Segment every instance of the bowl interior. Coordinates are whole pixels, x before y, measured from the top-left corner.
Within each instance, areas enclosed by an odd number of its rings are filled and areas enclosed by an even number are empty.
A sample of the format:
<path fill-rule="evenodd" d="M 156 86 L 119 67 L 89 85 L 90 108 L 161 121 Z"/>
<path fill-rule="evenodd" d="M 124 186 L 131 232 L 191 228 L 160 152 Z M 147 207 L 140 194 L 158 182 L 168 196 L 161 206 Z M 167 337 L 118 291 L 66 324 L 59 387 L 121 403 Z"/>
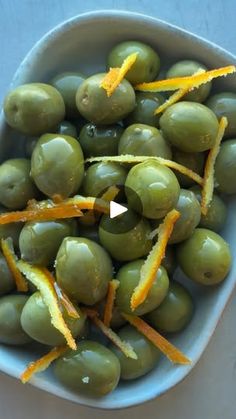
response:
<path fill-rule="evenodd" d="M 28 82 L 49 81 L 51 77 L 62 71 L 71 70 L 78 70 L 88 75 L 104 70 L 107 55 L 112 46 L 123 40 L 140 40 L 151 45 L 160 53 L 163 71 L 172 62 L 178 59 L 193 58 L 205 64 L 210 68 L 236 63 L 235 57 L 212 44 L 177 28 L 160 21 L 133 13 L 117 12 L 101 12 L 83 15 L 75 18 L 61 25 L 47 35 L 33 48 L 19 68 L 16 74 L 11 87 Z M 226 281 L 219 287 L 208 289 L 197 286 L 186 280 L 181 273 L 177 272 L 178 279 L 186 284 L 192 293 L 196 302 L 195 316 L 187 329 L 171 340 L 193 360 L 192 366 L 173 366 L 164 356 L 157 368 L 141 379 L 120 384 L 116 391 L 102 399 L 89 399 L 66 390 L 55 380 L 50 370 L 33 378 L 31 383 L 38 387 L 70 400 L 90 406 L 106 408 L 120 408 L 140 403 L 151 399 L 163 393 L 185 377 L 199 358 L 206 346 L 214 330 L 236 282 L 236 263 L 233 262 L 232 270 Z M 28 362 L 32 360 L 41 354 L 40 348 L 14 348 L 0 345 L 0 369 L 10 375 L 18 377 Z M 2 160 L 13 155 L 23 156 L 25 139 L 12 131 L 4 122 L 2 117 L 0 125 L 0 155 Z M 236 219 L 234 215 L 236 208 L 236 199 L 232 197 L 229 201 L 229 214 L 223 235 L 230 244 L 234 262 L 236 254 L 236 235 L 231 233 L 236 231 Z M 215 89 L 236 91 L 236 78 L 231 76 L 218 80 L 214 83 Z"/>

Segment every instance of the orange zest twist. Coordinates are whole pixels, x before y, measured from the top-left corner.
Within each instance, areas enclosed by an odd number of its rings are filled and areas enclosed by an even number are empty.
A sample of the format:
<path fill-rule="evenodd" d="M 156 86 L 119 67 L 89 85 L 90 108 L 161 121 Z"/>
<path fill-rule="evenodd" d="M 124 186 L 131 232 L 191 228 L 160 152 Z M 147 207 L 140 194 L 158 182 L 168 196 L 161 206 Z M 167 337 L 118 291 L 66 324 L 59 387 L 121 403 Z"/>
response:
<path fill-rule="evenodd" d="M 156 278 L 157 273 L 165 254 L 166 247 L 169 239 L 173 230 L 174 225 L 180 216 L 180 213 L 173 208 L 166 216 L 162 224 L 160 224 L 158 232 L 158 240 L 152 248 L 146 260 L 141 268 L 140 276 L 140 280 L 132 295 L 131 300 L 131 309 L 133 310 L 137 308 L 140 304 L 144 302 Z"/>
<path fill-rule="evenodd" d="M 137 360 L 137 355 L 129 343 L 121 340 L 119 336 L 111 329 L 104 324 L 98 317 L 98 312 L 95 310 L 86 308 L 82 308 L 85 313 L 94 323 L 104 334 L 107 337 L 123 352 L 126 357 Z"/>
<path fill-rule="evenodd" d="M 89 210 L 95 209 L 98 211 L 109 214 L 109 204 L 101 199 L 96 199 L 95 197 L 91 197 L 75 196 L 57 204 L 55 204 L 51 201 L 42 201 L 35 203 L 30 203 L 30 208 L 22 211 L 18 211 L 0 214 L 0 225 L 6 224 L 14 222 L 38 221 L 60 219 L 66 218 L 79 217 L 83 216 L 82 210 Z"/>
<path fill-rule="evenodd" d="M 71 318 L 78 319 L 81 317 L 73 304 L 67 295 L 60 287 L 56 281 L 54 279 L 54 283 L 53 284 L 58 297 L 59 301 L 63 306 L 67 313 Z"/>
<path fill-rule="evenodd" d="M 170 361 L 174 363 L 186 365 L 191 364 L 190 359 L 186 357 L 183 353 L 151 327 L 143 320 L 140 317 L 123 313 L 122 312 L 123 317 L 149 340 L 164 354 L 165 354 Z"/>
<path fill-rule="evenodd" d="M 46 268 L 42 268 L 30 265 L 22 260 L 17 262 L 18 269 L 25 275 L 27 279 L 35 285 L 40 292 L 42 296 L 43 300 L 45 304 L 48 308 L 51 318 L 51 322 L 54 327 L 64 336 L 67 343 L 70 348 L 76 350 L 76 343 L 62 315 L 59 304 L 57 294 L 55 290 L 54 285 L 52 281 L 52 277 L 50 273 Z"/>
<path fill-rule="evenodd" d="M 109 327 L 111 322 L 114 304 L 116 293 L 116 291 L 119 286 L 119 281 L 117 280 L 111 280 L 109 283 L 108 291 L 107 296 L 104 312 L 104 317 L 103 321 L 105 325 L 105 326 Z"/>
<path fill-rule="evenodd" d="M 104 88 L 107 92 L 107 96 L 110 97 L 114 92 L 118 86 L 122 81 L 127 73 L 131 68 L 137 59 L 138 53 L 133 53 L 127 57 L 123 62 L 121 67 L 115 68 L 110 68 L 109 72 L 106 74 L 100 85 L 100 87 Z"/>
<path fill-rule="evenodd" d="M 222 117 L 220 121 L 218 131 L 214 145 L 210 151 L 209 151 L 204 170 L 204 176 L 202 192 L 201 207 L 201 211 L 203 215 L 207 214 L 210 204 L 212 200 L 214 189 L 214 167 L 217 156 L 220 150 L 220 145 L 226 128 L 228 124 L 227 117 Z"/>
<path fill-rule="evenodd" d="M 1 239 L 1 245 L 3 254 L 5 258 L 10 271 L 11 272 L 16 284 L 17 291 L 22 292 L 27 292 L 28 290 L 28 286 L 27 282 L 21 273 L 17 266 L 17 257 L 14 252 L 13 243 L 11 238 L 6 238 L 8 239 Z"/>
<path fill-rule="evenodd" d="M 223 67 L 216 69 L 210 70 L 200 74 L 196 74 L 191 76 L 171 78 L 152 82 L 148 83 L 142 83 L 135 86 L 135 89 L 141 91 L 159 92 L 172 91 L 179 89 L 186 89 L 191 90 L 214 79 L 215 78 L 228 75 L 233 73 L 236 71 L 236 67 L 233 65 Z"/>
<path fill-rule="evenodd" d="M 21 380 L 24 384 L 29 381 L 34 374 L 44 371 L 49 367 L 52 362 L 62 355 L 68 350 L 68 346 L 59 346 L 61 347 L 56 347 L 54 348 L 48 353 L 39 359 L 35 361 L 30 363 L 20 377 Z"/>
<path fill-rule="evenodd" d="M 111 156 L 93 157 L 86 160 L 87 163 L 91 163 L 95 162 L 104 161 L 116 162 L 124 164 L 137 164 L 149 160 L 154 160 L 161 164 L 177 171 L 187 176 L 193 180 L 201 186 L 203 185 L 203 178 L 195 172 L 188 168 L 174 161 L 166 159 L 161 157 L 149 156 L 137 156 L 126 154 L 128 155 Z"/>

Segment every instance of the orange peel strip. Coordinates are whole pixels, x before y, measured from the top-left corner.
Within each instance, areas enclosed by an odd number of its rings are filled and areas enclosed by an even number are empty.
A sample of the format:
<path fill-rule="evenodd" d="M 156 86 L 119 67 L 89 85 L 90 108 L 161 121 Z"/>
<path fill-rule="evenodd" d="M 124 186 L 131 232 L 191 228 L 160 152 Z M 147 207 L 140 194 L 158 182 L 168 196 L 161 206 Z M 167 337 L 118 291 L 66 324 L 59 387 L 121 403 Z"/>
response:
<path fill-rule="evenodd" d="M 105 161 L 116 162 L 124 164 L 128 164 L 132 163 L 137 164 L 147 160 L 155 159 L 159 163 L 172 169 L 176 170 L 181 173 L 187 176 L 193 180 L 201 186 L 203 185 L 203 178 L 195 172 L 188 168 L 174 161 L 162 158 L 163 157 L 147 156 L 136 156 L 126 154 L 128 155 L 110 156 L 94 157 L 86 159 L 86 162 L 90 163 L 94 162 Z M 0 220 L 1 222 L 1 215 Z"/>
<path fill-rule="evenodd" d="M 27 282 L 21 273 L 17 266 L 17 258 L 14 252 L 13 243 L 11 238 L 7 238 L 9 239 L 1 239 L 1 245 L 3 254 L 5 258 L 10 271 L 11 272 L 16 284 L 17 291 L 22 292 L 27 292 L 28 290 L 28 286 Z"/>
<path fill-rule="evenodd" d="M 174 209 L 168 213 L 164 219 L 163 223 L 159 227 L 158 236 L 158 240 L 152 248 L 146 260 L 142 266 L 140 274 L 140 280 L 132 295 L 131 300 L 131 309 L 133 310 L 137 308 L 140 304 L 144 302 L 152 285 L 155 280 L 157 272 L 165 255 L 166 246 L 173 230 L 174 225 L 180 216 L 180 213 Z"/>
<path fill-rule="evenodd" d="M 233 65 L 223 67 L 216 69 L 210 70 L 200 74 L 196 74 L 191 76 L 185 77 L 170 78 L 168 79 L 160 80 L 148 83 L 142 83 L 135 86 L 135 89 L 141 91 L 160 92 L 169 91 L 173 91 L 179 89 L 183 89 L 188 88 L 189 90 L 193 89 L 214 79 L 223 76 L 234 73 L 236 71 L 236 67 Z"/>
<path fill-rule="evenodd" d="M 103 321 L 105 325 L 105 326 L 109 327 L 112 317 L 112 315 L 114 304 L 116 293 L 116 291 L 119 285 L 119 281 L 117 280 L 112 280 L 109 282 L 109 286 L 106 301 L 104 312 L 104 317 Z"/>
<path fill-rule="evenodd" d="M 41 294 L 45 304 L 48 308 L 51 318 L 51 322 L 54 327 L 64 336 L 67 343 L 70 348 L 74 350 L 76 349 L 76 343 L 64 319 L 60 310 L 57 294 L 54 285 L 52 281 L 52 277 L 46 268 L 42 268 L 35 266 L 33 266 L 22 260 L 17 262 L 18 269 L 25 275 L 27 279 L 35 285 Z"/>
<path fill-rule="evenodd" d="M 204 178 L 202 192 L 201 207 L 201 211 L 203 215 L 207 214 L 209 206 L 212 200 L 214 189 L 214 167 L 217 156 L 220 150 L 220 145 L 224 135 L 225 130 L 228 124 L 227 117 L 222 117 L 219 123 L 219 127 L 215 142 L 213 148 L 209 151 L 205 166 L 204 173 Z"/>
<path fill-rule="evenodd" d="M 30 380 L 34 374 L 44 371 L 49 367 L 51 363 L 65 353 L 68 348 L 67 346 L 63 346 L 59 347 L 55 347 L 48 353 L 39 359 L 35 361 L 30 363 L 25 370 L 21 375 L 20 378 L 23 384 L 24 384 Z"/>
<path fill-rule="evenodd" d="M 113 94 L 115 90 L 122 81 L 127 73 L 131 68 L 137 59 L 138 53 L 132 53 L 124 60 L 121 67 L 119 68 L 111 68 L 107 74 L 105 76 L 100 85 L 100 87 L 104 88 L 107 92 L 107 96 L 109 97 Z"/>
<path fill-rule="evenodd" d="M 174 363 L 180 364 L 187 365 L 191 364 L 191 360 L 188 358 L 178 349 L 166 339 L 155 330 L 151 327 L 143 320 L 140 317 L 123 313 L 122 312 L 123 317 L 149 340 L 164 354 L 165 354 L 170 361 Z"/>
<path fill-rule="evenodd" d="M 83 310 L 87 315 L 94 323 L 113 343 L 115 345 L 123 352 L 126 357 L 137 360 L 137 355 L 134 351 L 132 347 L 128 342 L 122 341 L 118 335 L 111 329 L 104 324 L 98 317 L 98 313 L 96 310 L 85 308 L 83 308 Z"/>
<path fill-rule="evenodd" d="M 75 196 L 74 198 L 70 198 L 58 204 L 50 203 L 44 201 L 34 202 L 29 209 L 1 214 L 0 217 L 0 225 L 6 224 L 14 222 L 38 221 L 60 219 L 76 217 L 80 217 L 84 215 L 80 210 L 88 210 L 96 208 L 96 210 L 104 213 L 109 214 L 109 203 L 104 201 L 101 199 L 97 199 L 94 197 L 89 197 Z"/>
<path fill-rule="evenodd" d="M 73 304 L 67 295 L 60 287 L 55 280 L 53 284 L 58 297 L 59 301 L 63 306 L 67 313 L 71 318 L 78 319 L 81 317 Z"/>
<path fill-rule="evenodd" d="M 167 108 L 175 103 L 180 100 L 183 96 L 189 92 L 189 87 L 186 87 L 178 90 L 173 94 L 161 105 L 156 109 L 154 113 L 155 115 L 161 113 L 167 109 Z M 199 74 L 205 73 L 205 70 L 204 70 L 200 68 L 199 70 L 194 73 L 194 75 Z"/>
<path fill-rule="evenodd" d="M 120 190 L 116 185 L 112 185 L 105 191 L 101 197 L 101 200 L 106 202 L 110 202 L 115 199 L 115 198 L 118 194 Z M 90 221 L 94 220 L 95 223 L 96 221 L 93 210 L 90 210 L 84 214 L 83 219 L 83 223 L 86 223 L 87 220 L 88 224 L 89 224 Z"/>

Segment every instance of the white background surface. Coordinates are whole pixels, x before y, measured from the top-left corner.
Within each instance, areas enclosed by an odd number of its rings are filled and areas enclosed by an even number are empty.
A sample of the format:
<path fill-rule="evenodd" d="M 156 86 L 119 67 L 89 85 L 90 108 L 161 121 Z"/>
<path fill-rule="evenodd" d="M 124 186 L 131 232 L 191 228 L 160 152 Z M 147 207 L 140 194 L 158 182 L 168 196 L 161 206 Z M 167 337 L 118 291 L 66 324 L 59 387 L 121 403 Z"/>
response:
<path fill-rule="evenodd" d="M 103 418 L 130 419 L 158 418 L 167 419 L 236 419 L 236 299 L 234 294 L 210 343 L 204 355 L 189 377 L 169 393 L 154 401 L 138 407 L 120 411 L 100 411 L 82 407 L 62 400 L 27 385 L 24 386 L 10 377 L 0 374 L 0 419 L 48 419 L 87 419 L 93 417 L 97 419 Z M 14 72 L 21 60 L 34 43 L 47 31 L 61 21 L 80 13 L 90 10 L 101 9 L 119 9 L 137 11 L 152 15 L 176 24 L 209 39 L 236 54 L 236 0 L 130 0 L 86 0 L 0 0 L 0 104 L 6 92 Z"/>

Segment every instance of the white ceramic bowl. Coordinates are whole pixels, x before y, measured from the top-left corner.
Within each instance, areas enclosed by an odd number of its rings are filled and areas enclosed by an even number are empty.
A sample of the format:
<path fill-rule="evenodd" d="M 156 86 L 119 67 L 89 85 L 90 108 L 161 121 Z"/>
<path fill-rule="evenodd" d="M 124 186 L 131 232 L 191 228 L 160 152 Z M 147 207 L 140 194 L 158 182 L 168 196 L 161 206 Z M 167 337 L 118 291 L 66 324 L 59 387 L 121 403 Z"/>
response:
<path fill-rule="evenodd" d="M 113 11 L 101 11 L 78 16 L 59 25 L 40 40 L 28 54 L 18 69 L 13 80 L 11 88 L 23 83 L 41 81 L 48 81 L 54 74 L 66 70 L 79 70 L 88 75 L 104 70 L 107 55 L 112 46 L 123 40 L 137 39 L 150 44 L 160 53 L 162 62 L 166 66 L 169 61 L 185 58 L 192 58 L 204 63 L 209 69 L 230 64 L 236 64 L 236 57 L 215 45 L 203 39 L 162 21 L 146 16 L 129 12 Z M 229 201 L 227 223 L 223 232 L 223 236 L 230 244 L 233 255 L 233 265 L 229 276 L 221 286 L 209 289 L 197 287 L 189 281 L 185 283 L 192 290 L 196 304 L 195 316 L 187 329 L 172 340 L 192 361 L 192 366 L 173 366 L 167 359 L 163 357 L 158 367 L 149 374 L 140 379 L 125 383 L 121 383 L 115 391 L 106 397 L 99 399 L 86 398 L 65 389 L 55 380 L 50 370 L 33 378 L 31 383 L 35 386 L 61 397 L 85 405 L 109 409 L 128 407 L 144 402 L 159 396 L 177 384 L 187 375 L 197 362 L 207 345 L 236 283 L 236 199 L 232 197 Z M 17 378 L 28 363 L 39 355 L 40 351 L 34 351 L 24 348 L 7 347 L 2 345 L 0 349 L 0 370 Z M 23 141 L 7 127 L 2 117 L 0 124 L 0 153 L 2 160 L 16 152 L 21 156 L 23 152 Z M 236 78 L 231 76 L 217 81 L 216 86 L 221 89 L 227 89 L 236 91 Z M 181 275 L 180 280 L 186 281 Z"/>

